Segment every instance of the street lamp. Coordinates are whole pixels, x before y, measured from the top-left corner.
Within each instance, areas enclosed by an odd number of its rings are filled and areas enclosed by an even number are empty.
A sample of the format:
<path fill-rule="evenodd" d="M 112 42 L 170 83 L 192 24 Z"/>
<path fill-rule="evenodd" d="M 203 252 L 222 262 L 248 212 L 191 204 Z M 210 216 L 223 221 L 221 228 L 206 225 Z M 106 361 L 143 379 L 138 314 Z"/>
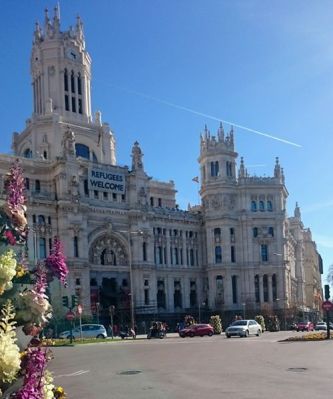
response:
<path fill-rule="evenodd" d="M 245 319 L 245 313 L 246 303 L 244 302 L 242 303 L 243 309 L 243 319 Z"/>
<path fill-rule="evenodd" d="M 144 233 L 140 230 L 136 231 L 132 231 L 128 230 L 124 231 L 120 230 L 119 232 L 123 233 L 127 233 L 128 244 L 129 264 L 130 289 L 130 294 L 129 292 L 130 298 L 130 309 L 131 327 L 134 331 L 135 324 L 134 303 L 134 293 L 133 280 L 132 259 L 132 251 L 131 238 L 131 234 L 137 234 L 141 235 Z"/>
<path fill-rule="evenodd" d="M 201 306 L 205 306 L 206 305 L 205 301 L 202 301 L 202 303 L 199 299 L 198 304 L 198 322 L 201 323 Z"/>

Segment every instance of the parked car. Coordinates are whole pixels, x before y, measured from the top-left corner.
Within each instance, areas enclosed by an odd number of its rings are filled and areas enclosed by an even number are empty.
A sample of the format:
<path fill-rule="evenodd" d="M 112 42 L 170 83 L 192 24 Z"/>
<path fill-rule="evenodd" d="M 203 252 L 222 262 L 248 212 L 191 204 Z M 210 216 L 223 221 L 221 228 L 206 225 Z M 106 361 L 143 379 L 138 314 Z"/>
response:
<path fill-rule="evenodd" d="M 212 326 L 209 324 L 194 324 L 189 326 L 188 326 L 180 330 L 179 331 L 179 336 L 183 338 L 187 336 L 192 337 L 196 336 L 200 336 L 202 337 L 205 335 L 211 336 L 214 334 L 214 330 Z"/>
<path fill-rule="evenodd" d="M 327 329 L 327 323 L 325 322 L 318 322 L 315 327 L 315 330 L 318 331 L 326 331 Z M 333 323 L 329 322 L 329 326 L 330 330 L 333 330 Z"/>
<path fill-rule="evenodd" d="M 82 338 L 106 338 L 107 336 L 107 332 L 104 326 L 105 325 L 95 324 L 82 324 Z M 70 339 L 71 333 L 68 329 L 67 331 L 64 331 L 59 334 L 59 338 L 64 339 Z M 72 338 L 80 338 L 81 336 L 79 327 L 77 327 L 72 330 Z"/>
<path fill-rule="evenodd" d="M 300 331 L 304 332 L 305 331 L 313 331 L 314 329 L 314 324 L 312 322 L 308 321 L 301 321 L 297 323 L 296 331 L 298 332 Z"/>
<path fill-rule="evenodd" d="M 249 319 L 251 320 L 237 320 L 232 323 L 225 331 L 225 334 L 228 339 L 232 336 L 247 337 L 250 335 L 255 335 L 260 336 L 262 333 L 262 328 L 260 324 L 259 324 L 254 320 Z"/>

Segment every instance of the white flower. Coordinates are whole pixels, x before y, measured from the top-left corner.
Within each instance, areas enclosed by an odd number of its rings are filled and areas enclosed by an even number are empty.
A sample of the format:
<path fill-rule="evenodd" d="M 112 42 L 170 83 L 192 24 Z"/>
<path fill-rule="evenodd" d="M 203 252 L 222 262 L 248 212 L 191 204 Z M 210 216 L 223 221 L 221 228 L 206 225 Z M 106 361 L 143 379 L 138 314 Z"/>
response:
<path fill-rule="evenodd" d="M 43 390 L 44 398 L 42 399 L 54 399 L 54 394 L 53 390 L 55 387 L 55 385 L 53 383 L 53 378 L 52 373 L 48 370 L 46 370 L 42 379 L 43 386 Z"/>
<path fill-rule="evenodd" d="M 12 288 L 12 283 L 11 281 L 16 274 L 16 267 L 17 263 L 15 257 L 14 251 L 10 249 L 11 250 L 5 251 L 7 252 L 0 256 L 0 296 L 6 290 Z"/>

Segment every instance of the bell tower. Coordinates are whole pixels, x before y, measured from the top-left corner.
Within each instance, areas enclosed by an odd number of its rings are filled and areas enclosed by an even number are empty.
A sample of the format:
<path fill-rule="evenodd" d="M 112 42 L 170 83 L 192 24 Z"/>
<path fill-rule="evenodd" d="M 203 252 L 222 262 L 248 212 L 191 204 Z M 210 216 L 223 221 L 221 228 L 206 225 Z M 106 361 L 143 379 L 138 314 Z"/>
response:
<path fill-rule="evenodd" d="M 82 21 L 78 15 L 75 27 L 63 32 L 60 29 L 60 17 L 59 8 L 55 7 L 53 19 L 49 17 L 48 10 L 45 10 L 44 24 L 43 29 L 37 21 L 35 28 L 31 58 L 31 70 L 33 94 L 33 115 L 37 117 L 50 114 L 54 111 L 65 119 L 78 122 L 89 122 L 91 118 L 91 95 L 90 91 L 91 71 L 91 59 L 85 48 L 85 44 Z"/>
<path fill-rule="evenodd" d="M 216 136 L 211 135 L 206 125 L 202 135 L 201 136 L 200 155 L 199 159 L 201 174 L 201 195 L 203 203 L 209 204 L 213 197 L 215 202 L 218 194 L 219 195 L 223 192 L 233 191 L 234 188 L 237 182 L 236 173 L 236 159 L 238 154 L 234 150 L 234 137 L 233 130 L 232 127 L 228 135 L 225 135 L 222 123 L 220 123 Z"/>

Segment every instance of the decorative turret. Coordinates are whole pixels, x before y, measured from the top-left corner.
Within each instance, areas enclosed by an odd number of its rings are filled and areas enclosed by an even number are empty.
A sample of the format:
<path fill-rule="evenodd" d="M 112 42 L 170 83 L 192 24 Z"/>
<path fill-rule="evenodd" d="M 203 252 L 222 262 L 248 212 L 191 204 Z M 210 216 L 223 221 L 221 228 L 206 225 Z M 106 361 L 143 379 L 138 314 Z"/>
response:
<path fill-rule="evenodd" d="M 280 158 L 276 157 L 276 161 L 274 169 L 274 177 L 279 178 L 281 177 L 281 168 L 279 163 L 279 159 Z"/>
<path fill-rule="evenodd" d="M 228 183 L 236 181 L 236 160 L 237 154 L 234 150 L 234 137 L 232 127 L 227 137 L 225 135 L 222 123 L 221 122 L 216 135 L 213 137 L 205 124 L 204 132 L 200 135 L 201 139 L 200 154 L 199 160 L 201 167 L 201 181 L 203 185 L 207 184 L 210 181 L 214 182 L 217 180 L 222 180 L 228 182 Z"/>
<path fill-rule="evenodd" d="M 239 178 L 244 178 L 246 175 L 246 171 L 245 169 L 243 157 L 241 157 L 241 161 L 239 171 Z"/>
<path fill-rule="evenodd" d="M 296 202 L 294 213 L 294 217 L 300 220 L 301 220 L 301 215 L 300 208 L 298 204 L 298 202 Z"/>

